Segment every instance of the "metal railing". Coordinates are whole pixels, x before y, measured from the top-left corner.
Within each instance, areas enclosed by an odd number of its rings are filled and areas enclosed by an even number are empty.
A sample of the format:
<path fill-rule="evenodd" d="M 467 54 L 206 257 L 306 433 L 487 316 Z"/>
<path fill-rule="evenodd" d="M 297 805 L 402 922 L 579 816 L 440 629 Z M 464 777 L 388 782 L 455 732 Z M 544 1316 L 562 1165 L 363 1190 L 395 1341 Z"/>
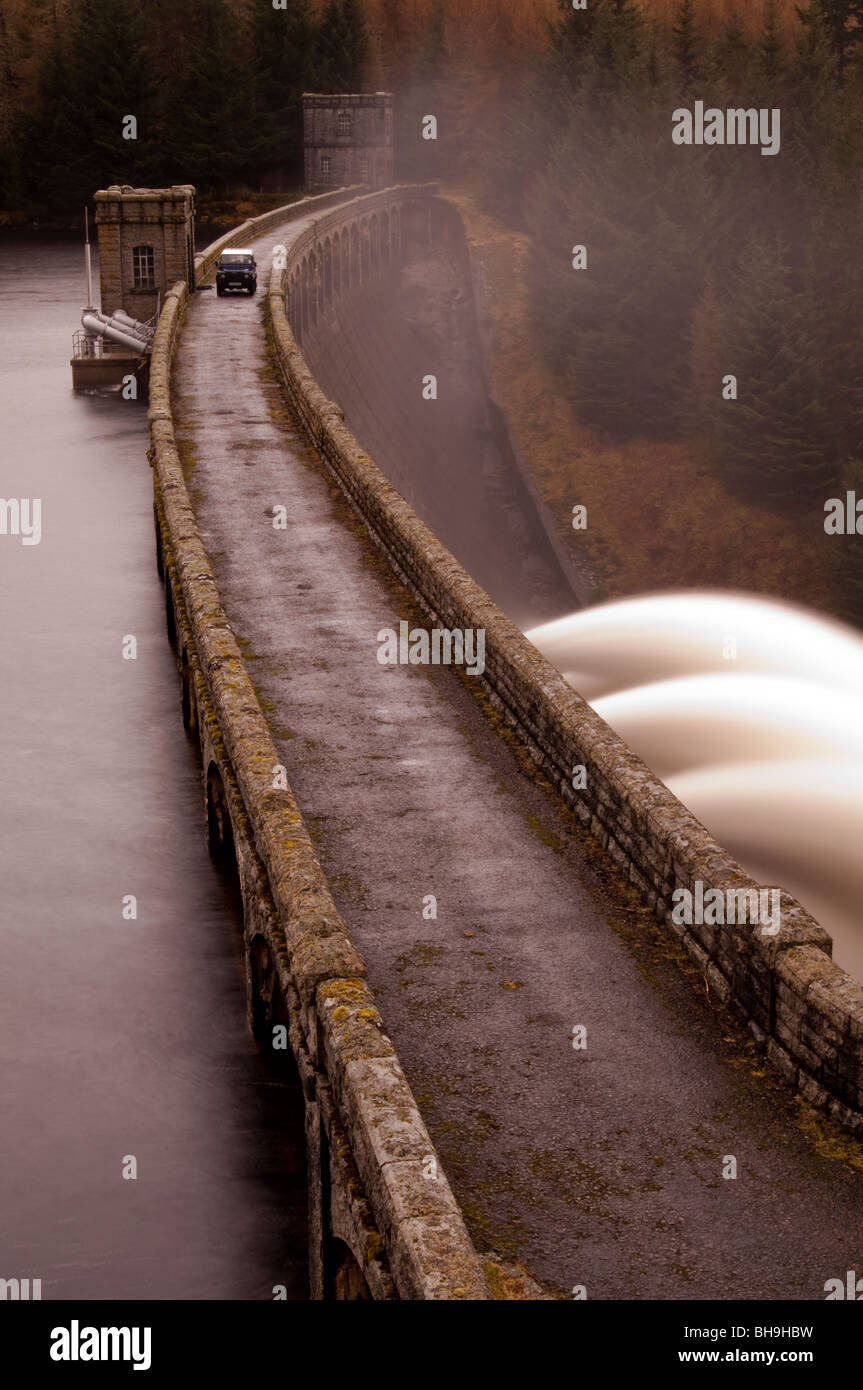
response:
<path fill-rule="evenodd" d="M 100 336 L 90 334 L 80 329 L 73 336 L 73 356 L 77 358 L 99 358 L 103 356 L 104 339 Z"/>

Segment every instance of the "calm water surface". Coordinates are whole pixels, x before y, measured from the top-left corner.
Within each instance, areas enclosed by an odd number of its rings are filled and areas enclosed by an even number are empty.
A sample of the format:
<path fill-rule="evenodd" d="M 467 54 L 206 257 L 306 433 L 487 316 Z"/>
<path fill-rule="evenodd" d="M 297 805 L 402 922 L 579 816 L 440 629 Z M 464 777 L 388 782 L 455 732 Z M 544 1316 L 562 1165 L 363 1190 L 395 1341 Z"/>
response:
<path fill-rule="evenodd" d="M 297 1089 L 259 1053 L 246 1028 L 238 897 L 212 866 L 204 841 L 200 767 L 180 719 L 174 657 L 166 639 L 163 592 L 154 565 L 151 472 L 146 458 L 146 404 L 73 394 L 68 360 L 84 297 L 80 245 L 35 240 L 0 243 L 1 496 L 42 499 L 42 543 L 26 547 L 17 536 L 0 536 L 0 688 L 2 893 L 0 903 L 0 1277 L 42 1278 L 44 1298 L 271 1299 L 273 1284 L 287 1284 L 289 1297 L 307 1297 L 302 1113 Z M 137 896 L 137 921 L 123 921 L 123 897 Z M 121 658 L 125 635 L 137 637 L 137 661 Z M 136 1157 L 138 1180 L 123 1180 L 124 1159 Z"/>

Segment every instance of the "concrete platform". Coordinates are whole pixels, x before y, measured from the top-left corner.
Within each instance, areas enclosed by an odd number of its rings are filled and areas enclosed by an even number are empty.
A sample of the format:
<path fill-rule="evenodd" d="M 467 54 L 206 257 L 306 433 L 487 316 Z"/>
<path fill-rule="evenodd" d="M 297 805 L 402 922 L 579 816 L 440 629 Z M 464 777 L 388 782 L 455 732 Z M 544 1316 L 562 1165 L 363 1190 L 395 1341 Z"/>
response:
<path fill-rule="evenodd" d="M 137 379 L 138 398 L 143 399 L 148 391 L 149 377 L 149 360 L 147 356 L 124 352 L 120 353 L 106 352 L 98 357 L 74 357 L 70 359 L 73 389 L 77 391 L 97 391 L 121 386 L 126 375 L 135 375 Z"/>

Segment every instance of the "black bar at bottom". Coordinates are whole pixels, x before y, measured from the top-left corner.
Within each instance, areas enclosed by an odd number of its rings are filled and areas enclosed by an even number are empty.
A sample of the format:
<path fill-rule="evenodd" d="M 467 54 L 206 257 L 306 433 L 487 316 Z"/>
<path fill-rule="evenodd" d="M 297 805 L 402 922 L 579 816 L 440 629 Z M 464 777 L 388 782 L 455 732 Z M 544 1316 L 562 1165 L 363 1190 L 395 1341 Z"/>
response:
<path fill-rule="evenodd" d="M 554 1313 L 547 1302 L 537 1304 L 535 1313 L 486 1304 L 409 1313 L 405 1305 L 390 1304 L 378 1312 L 367 1302 L 352 1314 L 343 1304 L 158 1302 L 5 1302 L 0 1307 L 4 1369 L 14 1360 L 20 1369 L 16 1384 L 46 1377 L 50 1383 L 131 1375 L 141 1384 L 172 1385 L 183 1372 L 224 1378 L 236 1372 L 245 1383 L 271 1371 L 294 1380 L 307 1358 L 320 1358 L 320 1375 L 329 1381 L 338 1366 L 364 1368 L 369 1378 L 390 1380 L 400 1364 L 400 1337 L 435 1336 L 421 1358 L 429 1373 L 435 1364 L 458 1364 L 463 1374 L 476 1361 L 486 1381 L 497 1362 L 514 1369 L 510 1358 L 521 1350 L 530 1354 L 531 1383 L 556 1377 L 565 1364 L 603 1379 L 625 1371 L 665 1373 L 709 1366 L 736 1370 L 796 1367 L 819 1375 L 858 1375 L 863 1309 L 849 1309 L 843 1300 L 816 1302 L 595 1302 L 570 1300 L 571 1306 Z M 340 1327 L 350 1334 L 350 1342 L 340 1341 Z"/>

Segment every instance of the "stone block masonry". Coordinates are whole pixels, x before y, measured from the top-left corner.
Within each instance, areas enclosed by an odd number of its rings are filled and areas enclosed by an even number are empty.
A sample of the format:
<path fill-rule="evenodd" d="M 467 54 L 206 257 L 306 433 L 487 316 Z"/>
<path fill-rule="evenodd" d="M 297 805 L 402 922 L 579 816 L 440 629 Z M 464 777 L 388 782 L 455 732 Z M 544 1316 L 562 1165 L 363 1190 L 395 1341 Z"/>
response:
<path fill-rule="evenodd" d="M 822 927 L 786 892 L 781 895 L 781 929 L 775 936 L 762 936 L 749 925 L 676 925 L 672 920 L 672 893 L 681 887 L 692 892 L 697 881 L 723 892 L 758 887 L 707 831 L 508 620 L 420 520 L 365 453 L 346 426 L 339 407 L 327 399 L 312 376 L 291 329 L 285 307 L 286 287 L 315 241 L 355 225 L 380 203 L 381 194 L 345 200 L 315 218 L 314 224 L 286 231 L 287 267 L 271 272 L 268 308 L 276 357 L 285 385 L 312 440 L 389 562 L 436 626 L 486 630 L 486 667 L 483 682 L 495 707 L 515 730 L 564 800 L 683 945 L 717 995 L 744 1016 L 772 1066 L 809 1101 L 856 1134 L 863 1134 L 863 988 L 831 960 L 832 940 Z M 434 203 L 430 189 L 403 189 L 405 201 Z M 573 790 L 572 771 L 577 764 L 586 768 L 586 787 Z"/>
<path fill-rule="evenodd" d="M 96 193 L 94 197 L 100 256 L 101 308 L 106 314 L 122 309 L 138 320 L 146 321 L 156 313 L 161 293 L 178 280 L 187 280 L 191 277 L 194 257 L 194 189 L 188 184 L 167 189 L 148 189 L 114 185 Z"/>
<path fill-rule="evenodd" d="M 170 394 L 171 364 L 187 298 L 187 284 L 179 281 L 166 296 L 152 352 L 149 422 L 154 473 L 158 555 L 165 581 L 169 631 L 177 645 L 186 722 L 200 737 L 211 839 L 229 846 L 236 863 L 243 897 L 251 1022 L 262 1041 L 279 1022 L 286 1027 L 304 1090 L 309 1168 L 310 1270 L 313 1296 L 321 1298 L 333 1287 L 344 1296 L 383 1299 L 488 1299 L 490 1295 L 485 1276 L 365 978 L 365 966 L 340 919 L 291 789 L 272 789 L 277 752 L 217 592 L 215 579 L 196 525 L 174 436 Z M 197 258 L 200 277 L 209 273 L 223 244 L 237 244 L 310 209 L 306 201 L 243 225 Z M 330 1269 L 334 1245 L 350 1251 L 349 1262 Z"/>
<path fill-rule="evenodd" d="M 378 189 L 388 187 L 393 182 L 393 98 L 389 92 L 356 94 L 303 94 L 303 109 L 305 189 L 309 194 L 324 193 L 330 188 L 357 185 Z"/>

